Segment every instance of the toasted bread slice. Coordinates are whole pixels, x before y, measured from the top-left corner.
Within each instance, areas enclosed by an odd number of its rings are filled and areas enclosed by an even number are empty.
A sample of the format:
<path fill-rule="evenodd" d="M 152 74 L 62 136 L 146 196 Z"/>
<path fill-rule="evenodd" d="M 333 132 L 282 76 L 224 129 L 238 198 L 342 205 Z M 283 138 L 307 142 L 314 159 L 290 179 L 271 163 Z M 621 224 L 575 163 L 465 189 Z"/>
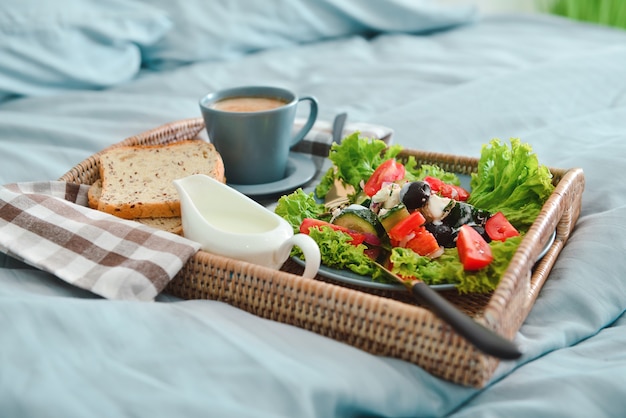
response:
<path fill-rule="evenodd" d="M 182 226 L 182 221 L 181 217 L 158 217 L 154 218 L 136 218 L 134 220 L 143 224 L 149 226 L 169 232 L 182 235 L 183 231 Z M 88 203 L 90 208 L 94 209 L 98 209 L 99 202 L 102 191 L 102 181 L 99 179 L 92 184 L 88 191 Z"/>
<path fill-rule="evenodd" d="M 179 235 L 183 235 L 182 221 L 180 217 L 173 217 L 169 218 L 159 217 L 157 218 L 136 218 L 135 221 L 151 227 L 173 233 Z"/>
<path fill-rule="evenodd" d="M 97 209 L 125 219 L 180 217 L 180 200 L 172 180 L 195 174 L 205 174 L 224 182 L 224 166 L 221 157 L 212 144 L 201 139 L 176 142 L 168 145 L 150 146 L 134 146 L 113 148 L 100 154 L 100 177 L 102 181 L 100 196 L 97 200 Z M 96 194 L 96 188 L 89 199 L 95 201 L 92 196 Z"/>

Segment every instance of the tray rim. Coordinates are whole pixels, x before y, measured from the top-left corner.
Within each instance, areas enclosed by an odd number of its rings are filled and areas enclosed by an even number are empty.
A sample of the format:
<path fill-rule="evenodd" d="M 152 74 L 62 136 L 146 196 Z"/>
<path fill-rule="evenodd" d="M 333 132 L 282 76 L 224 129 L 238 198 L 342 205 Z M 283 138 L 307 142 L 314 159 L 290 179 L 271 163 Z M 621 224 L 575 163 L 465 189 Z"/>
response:
<path fill-rule="evenodd" d="M 277 271 L 205 252 L 198 251 L 165 290 L 174 295 L 187 299 L 202 298 L 223 301 L 262 317 L 300 327 L 354 346 L 374 354 L 395 357 L 414 363 L 437 376 L 465 386 L 482 387 L 488 383 L 500 360 L 481 353 L 425 308 L 394 300 L 383 294 L 374 294 L 316 279 L 305 279 L 295 273 L 299 271 L 286 263 L 282 271 Z M 475 316 L 476 320 L 511 340 L 527 316 L 579 217 L 584 178 L 582 168 L 551 168 L 556 188 L 527 233 L 495 291 L 490 295 L 481 313 Z M 129 145 L 155 145 L 196 138 L 205 126 L 201 117 L 171 122 L 127 138 L 104 149 Z M 409 149 L 400 152 L 400 158 L 414 156 L 419 163 L 437 163 L 447 170 L 468 174 L 479 158 Z M 70 169 L 59 180 L 90 185 L 99 175 L 99 155 L 102 150 Z M 553 244 L 537 266 L 533 262 L 555 229 L 557 234 Z"/>

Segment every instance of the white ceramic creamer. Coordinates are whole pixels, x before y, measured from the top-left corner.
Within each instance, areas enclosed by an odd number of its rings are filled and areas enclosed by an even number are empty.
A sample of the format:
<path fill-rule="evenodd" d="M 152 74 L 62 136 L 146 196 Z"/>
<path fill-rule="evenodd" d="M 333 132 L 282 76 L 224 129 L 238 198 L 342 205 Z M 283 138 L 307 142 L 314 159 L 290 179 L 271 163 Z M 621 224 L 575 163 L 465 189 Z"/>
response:
<path fill-rule="evenodd" d="M 208 252 L 277 269 L 286 261 L 293 246 L 299 247 L 304 254 L 306 261 L 303 277 L 312 278 L 318 273 L 321 258 L 318 244 L 306 234 L 294 234 L 292 227 L 287 221 L 245 195 L 207 175 L 197 174 L 173 181 L 180 197 L 182 224 L 185 237 L 199 243 L 202 249 Z"/>

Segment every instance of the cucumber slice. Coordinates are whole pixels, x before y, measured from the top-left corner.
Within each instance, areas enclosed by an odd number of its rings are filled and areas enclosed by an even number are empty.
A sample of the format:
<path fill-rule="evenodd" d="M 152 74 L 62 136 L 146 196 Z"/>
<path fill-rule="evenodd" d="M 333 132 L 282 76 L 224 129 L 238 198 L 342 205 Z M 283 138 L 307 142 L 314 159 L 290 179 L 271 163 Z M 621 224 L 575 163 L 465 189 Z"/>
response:
<path fill-rule="evenodd" d="M 385 229 L 374 212 L 369 209 L 359 205 L 351 205 L 341 211 L 341 213 L 335 217 L 332 223 L 341 226 L 345 227 L 351 230 L 375 235 L 380 238 L 386 236 L 386 232 Z"/>
<path fill-rule="evenodd" d="M 408 210 L 404 204 L 400 204 L 390 209 L 383 215 L 379 216 L 380 221 L 386 231 L 392 230 L 390 229 L 403 219 L 409 216 L 410 214 Z"/>
<path fill-rule="evenodd" d="M 363 192 L 361 192 L 353 198 L 353 202 L 356 204 L 366 207 L 366 208 L 370 206 L 371 200 L 372 199 Z"/>

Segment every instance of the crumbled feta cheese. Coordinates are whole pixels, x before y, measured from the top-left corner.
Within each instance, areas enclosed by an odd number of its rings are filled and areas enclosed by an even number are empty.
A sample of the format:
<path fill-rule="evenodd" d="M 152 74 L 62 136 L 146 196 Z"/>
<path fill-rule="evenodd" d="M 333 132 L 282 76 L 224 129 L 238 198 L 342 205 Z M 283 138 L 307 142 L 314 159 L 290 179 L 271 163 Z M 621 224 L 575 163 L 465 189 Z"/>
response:
<path fill-rule="evenodd" d="M 401 186 L 395 183 L 385 183 L 381 188 L 372 198 L 372 203 L 380 203 L 382 207 L 388 209 L 398 205 L 400 202 L 400 194 Z"/>
<path fill-rule="evenodd" d="M 429 198 L 427 205 L 424 207 L 422 211 L 425 215 L 428 221 L 433 222 L 439 221 L 445 217 L 448 213 L 446 209 L 452 200 L 452 199 L 432 194 Z"/>

